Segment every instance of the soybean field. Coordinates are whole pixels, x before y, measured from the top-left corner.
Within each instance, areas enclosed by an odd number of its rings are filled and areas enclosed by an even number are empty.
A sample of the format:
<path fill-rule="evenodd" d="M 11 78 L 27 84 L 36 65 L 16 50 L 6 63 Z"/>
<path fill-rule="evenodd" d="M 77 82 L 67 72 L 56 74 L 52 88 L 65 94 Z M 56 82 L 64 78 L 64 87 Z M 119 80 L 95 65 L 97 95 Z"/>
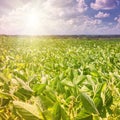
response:
<path fill-rule="evenodd" d="M 19 36 L 1 36 L 0 39 L 0 120 L 120 120 L 120 38 L 109 38 L 111 39 L 104 38 L 98 39 L 94 38 L 88 39 L 89 38 L 58 37 L 39 37 L 35 36 L 31 37 Z"/>

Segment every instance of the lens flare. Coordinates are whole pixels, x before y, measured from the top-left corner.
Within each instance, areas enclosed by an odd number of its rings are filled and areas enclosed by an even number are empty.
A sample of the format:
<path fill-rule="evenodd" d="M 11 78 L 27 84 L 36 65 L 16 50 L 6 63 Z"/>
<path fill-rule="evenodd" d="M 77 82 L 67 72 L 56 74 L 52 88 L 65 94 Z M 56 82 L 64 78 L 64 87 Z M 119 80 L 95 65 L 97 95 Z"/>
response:
<path fill-rule="evenodd" d="M 39 17 L 39 15 L 37 13 L 33 12 L 32 13 L 28 15 L 26 22 L 26 26 L 31 29 L 37 29 L 39 26 L 39 20 L 40 22 Z"/>

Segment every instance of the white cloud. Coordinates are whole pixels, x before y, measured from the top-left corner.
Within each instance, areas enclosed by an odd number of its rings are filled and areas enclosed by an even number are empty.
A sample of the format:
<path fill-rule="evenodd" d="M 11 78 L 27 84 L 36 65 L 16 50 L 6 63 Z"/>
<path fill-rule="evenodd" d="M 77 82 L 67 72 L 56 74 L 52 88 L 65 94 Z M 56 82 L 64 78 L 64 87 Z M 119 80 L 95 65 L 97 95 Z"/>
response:
<path fill-rule="evenodd" d="M 110 14 L 108 13 L 104 13 L 100 11 L 99 11 L 97 15 L 95 15 L 95 18 L 105 18 L 110 16 Z"/>
<path fill-rule="evenodd" d="M 84 0 L 77 0 L 78 4 L 77 6 L 79 6 L 77 8 L 80 13 L 82 13 L 88 9 L 88 7 Z"/>
<path fill-rule="evenodd" d="M 116 20 L 117 22 L 116 28 L 119 28 L 120 29 L 120 14 L 119 16 L 114 18 L 115 22 Z M 119 30 L 119 31 L 120 31 L 120 30 Z"/>
<path fill-rule="evenodd" d="M 119 1 L 117 0 L 97 0 L 93 3 L 91 3 L 91 8 L 95 9 L 96 10 L 104 9 L 105 10 L 114 9 L 117 5 L 116 1 Z"/>
<path fill-rule="evenodd" d="M 117 16 L 119 17 L 116 17 L 113 19 L 119 23 L 120 23 L 120 15 Z"/>
<path fill-rule="evenodd" d="M 85 15 L 84 14 L 84 10 L 85 12 L 88 8 L 84 0 L 76 0 L 78 1 L 72 0 L 66 0 L 68 1 L 62 0 L 58 0 L 60 1 L 54 0 L 47 0 L 43 2 L 42 3 L 37 0 L 37 3 L 33 2 L 34 3 L 29 2 L 21 7 L 15 9 L 11 11 L 6 15 L 2 15 L 2 17 L 0 17 L 0 33 L 11 34 L 96 34 L 100 33 L 103 34 L 108 33 L 111 31 L 109 29 L 110 27 L 104 24 L 102 20 L 97 18 L 104 17 L 102 16 L 106 17 L 110 16 L 106 13 L 99 12 L 94 19 L 94 17 L 89 17 Z M 32 12 L 36 14 L 37 14 L 39 20 L 37 20 L 37 28 L 35 27 L 31 27 L 27 26 L 28 19 L 27 16 L 31 15 Z M 113 29 L 116 31 L 119 29 L 117 27 Z M 118 16 L 116 19 L 117 22 L 119 22 Z M 32 26 L 35 24 L 33 23 L 32 22 L 33 25 Z"/>

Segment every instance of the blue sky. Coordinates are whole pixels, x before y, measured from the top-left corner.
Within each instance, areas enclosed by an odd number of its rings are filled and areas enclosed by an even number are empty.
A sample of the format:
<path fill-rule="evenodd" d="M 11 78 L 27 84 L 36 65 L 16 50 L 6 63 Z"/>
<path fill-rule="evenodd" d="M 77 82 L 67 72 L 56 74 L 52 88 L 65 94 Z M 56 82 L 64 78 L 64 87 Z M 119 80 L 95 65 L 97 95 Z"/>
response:
<path fill-rule="evenodd" d="M 32 35 L 30 34 L 39 35 L 52 35 L 56 34 L 61 35 L 68 34 L 66 35 L 85 34 L 120 34 L 120 0 L 0 0 L 0 34 L 25 34 Z"/>

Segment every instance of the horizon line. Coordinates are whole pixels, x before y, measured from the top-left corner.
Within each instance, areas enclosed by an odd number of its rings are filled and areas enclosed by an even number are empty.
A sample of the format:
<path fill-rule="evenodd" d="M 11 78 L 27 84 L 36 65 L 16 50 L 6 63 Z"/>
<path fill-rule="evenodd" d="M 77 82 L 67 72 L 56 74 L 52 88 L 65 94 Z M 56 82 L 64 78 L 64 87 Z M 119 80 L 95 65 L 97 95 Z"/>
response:
<path fill-rule="evenodd" d="M 25 34 L 0 34 L 0 36 L 120 36 L 120 34 L 37 34 L 39 35 L 35 34 L 37 35 L 33 34 L 35 35 Z"/>

